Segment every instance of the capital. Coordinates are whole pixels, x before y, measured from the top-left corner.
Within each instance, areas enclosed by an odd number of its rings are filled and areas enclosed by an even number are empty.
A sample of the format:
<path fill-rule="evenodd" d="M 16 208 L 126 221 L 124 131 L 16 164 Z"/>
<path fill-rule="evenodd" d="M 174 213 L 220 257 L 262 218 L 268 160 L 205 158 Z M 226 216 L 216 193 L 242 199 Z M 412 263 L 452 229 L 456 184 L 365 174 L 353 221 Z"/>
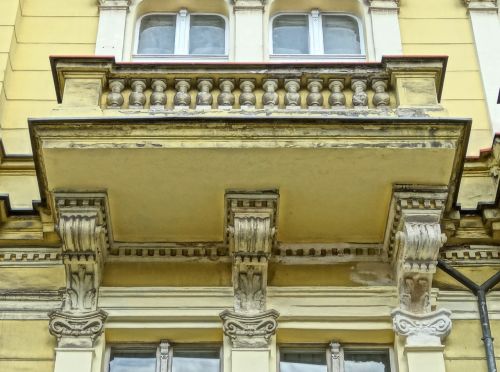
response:
<path fill-rule="evenodd" d="M 451 315 L 451 311 L 446 309 L 442 309 L 426 314 L 417 314 L 401 309 L 397 309 L 392 312 L 393 326 L 395 332 L 407 339 L 406 345 L 423 346 L 441 345 L 441 341 L 448 336 L 452 328 Z"/>
<path fill-rule="evenodd" d="M 104 322 L 107 317 L 107 313 L 102 310 L 80 314 L 71 314 L 66 312 L 56 311 L 49 313 L 49 332 L 57 338 L 60 347 L 93 347 L 96 339 L 101 335 L 104 328 Z"/>
<path fill-rule="evenodd" d="M 272 336 L 276 333 L 277 321 L 279 314 L 276 310 L 270 310 L 261 313 L 250 315 L 246 315 L 229 310 L 224 310 L 220 315 L 223 322 L 223 330 L 225 335 L 229 337 L 234 348 L 244 348 L 249 347 L 253 348 L 266 347 L 269 345 Z"/>

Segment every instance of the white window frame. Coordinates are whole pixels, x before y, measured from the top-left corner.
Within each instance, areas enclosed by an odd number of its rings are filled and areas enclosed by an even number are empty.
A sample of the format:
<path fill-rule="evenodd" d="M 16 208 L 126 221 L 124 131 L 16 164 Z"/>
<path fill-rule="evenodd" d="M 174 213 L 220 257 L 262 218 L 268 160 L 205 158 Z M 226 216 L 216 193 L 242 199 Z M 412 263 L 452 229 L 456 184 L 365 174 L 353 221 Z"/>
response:
<path fill-rule="evenodd" d="M 389 356 L 389 364 L 391 372 L 397 372 L 396 366 L 396 362 L 393 348 L 389 346 L 385 346 L 368 344 L 340 344 L 340 350 L 341 366 L 339 371 L 332 366 L 332 355 L 330 345 L 320 344 L 313 343 L 315 344 L 281 344 L 277 345 L 276 360 L 276 371 L 280 372 L 281 348 L 287 348 L 307 351 L 308 350 L 324 350 L 327 367 L 327 372 L 344 372 L 344 351 L 361 351 L 365 350 L 368 352 L 387 351 Z"/>
<path fill-rule="evenodd" d="M 223 345 L 215 343 L 171 343 L 167 340 L 163 340 L 159 343 L 153 343 L 149 342 L 145 343 L 122 343 L 110 344 L 106 346 L 104 362 L 104 372 L 110 372 L 111 353 L 112 349 L 125 350 L 141 350 L 156 351 L 156 365 L 155 372 L 171 372 L 172 370 L 173 354 L 174 348 L 178 347 L 188 349 L 192 348 L 201 350 L 206 349 L 212 349 L 219 348 L 219 372 L 223 372 L 223 363 L 224 359 L 223 350 Z M 160 359 L 160 351 L 162 346 L 167 347 L 168 359 Z"/>
<path fill-rule="evenodd" d="M 281 12 L 274 15 L 270 18 L 269 25 L 269 47 L 270 51 L 269 58 L 272 60 L 331 60 L 354 61 L 363 61 L 367 60 L 367 53 L 365 43 L 365 37 L 364 28 L 360 18 L 352 14 L 341 12 L 332 12 L 328 11 L 324 12 L 314 8 L 311 12 Z M 285 15 L 304 15 L 308 16 L 309 35 L 309 44 L 310 54 L 274 54 L 273 35 L 273 25 L 274 21 L 277 17 Z M 360 54 L 324 54 L 322 17 L 329 15 L 345 16 L 355 20 L 358 26 L 358 30 L 360 41 Z"/>
<path fill-rule="evenodd" d="M 227 17 L 221 14 L 215 13 L 201 13 L 195 12 L 191 13 L 186 9 L 182 9 L 178 12 L 151 12 L 141 15 L 137 20 L 134 32 L 134 43 L 132 57 L 132 61 L 154 61 L 171 60 L 173 59 L 186 61 L 187 60 L 219 60 L 223 61 L 228 59 L 229 51 L 229 32 L 228 27 L 229 23 Z M 174 50 L 174 54 L 138 54 L 140 26 L 144 18 L 152 15 L 172 15 L 176 16 L 175 40 Z M 197 54 L 195 55 L 189 54 L 190 28 L 190 20 L 192 16 L 207 15 L 217 16 L 224 20 L 225 30 L 225 36 L 224 40 L 225 46 L 224 54 Z"/>

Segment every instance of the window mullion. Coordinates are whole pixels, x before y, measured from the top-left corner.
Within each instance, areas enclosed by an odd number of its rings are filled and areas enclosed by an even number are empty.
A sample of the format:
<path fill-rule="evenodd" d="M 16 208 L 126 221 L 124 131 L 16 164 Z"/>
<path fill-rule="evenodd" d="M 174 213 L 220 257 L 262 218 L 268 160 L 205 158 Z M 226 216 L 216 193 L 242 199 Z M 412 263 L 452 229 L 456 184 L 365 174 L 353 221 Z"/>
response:
<path fill-rule="evenodd" d="M 319 9 L 315 9 L 311 11 L 310 18 L 310 54 L 316 55 L 319 54 L 323 54 L 321 29 L 320 14 Z"/>
<path fill-rule="evenodd" d="M 177 16 L 176 24 L 175 47 L 175 55 L 186 55 L 190 53 L 188 49 L 189 45 L 189 14 L 186 9 L 181 9 Z"/>
<path fill-rule="evenodd" d="M 158 347 L 157 354 L 157 364 L 158 366 L 157 371 L 160 372 L 168 372 L 168 368 L 170 356 L 170 349 L 171 349 L 170 345 L 167 340 L 161 340 L 161 341 Z"/>
<path fill-rule="evenodd" d="M 344 372 L 344 360 L 343 349 L 339 343 L 335 342 L 331 342 L 330 344 L 331 366 L 331 371 L 329 372 Z"/>

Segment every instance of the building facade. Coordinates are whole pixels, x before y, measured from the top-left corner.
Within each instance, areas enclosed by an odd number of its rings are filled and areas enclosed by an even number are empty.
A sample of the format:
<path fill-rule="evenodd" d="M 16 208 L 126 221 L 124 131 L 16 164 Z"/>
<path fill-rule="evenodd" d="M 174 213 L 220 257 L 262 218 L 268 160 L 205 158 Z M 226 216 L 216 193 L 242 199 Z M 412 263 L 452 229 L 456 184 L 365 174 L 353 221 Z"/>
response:
<path fill-rule="evenodd" d="M 1 0 L 0 9 L 0 371 L 150 372 L 195 371 L 341 372 L 495 371 L 500 349 L 492 340 L 500 334 L 500 254 L 499 141 L 495 134 L 500 130 L 500 22 L 497 0 L 208 0 L 73 0 Z"/>

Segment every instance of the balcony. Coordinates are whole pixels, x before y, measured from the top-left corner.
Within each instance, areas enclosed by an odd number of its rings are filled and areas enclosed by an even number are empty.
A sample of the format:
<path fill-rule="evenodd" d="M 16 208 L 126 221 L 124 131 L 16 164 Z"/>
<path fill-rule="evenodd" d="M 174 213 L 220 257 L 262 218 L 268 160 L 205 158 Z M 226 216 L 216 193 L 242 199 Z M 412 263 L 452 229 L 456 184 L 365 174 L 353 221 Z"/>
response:
<path fill-rule="evenodd" d="M 281 260 L 301 260 L 305 257 L 336 260 L 349 259 L 384 260 L 391 256 L 389 216 L 393 189 L 398 185 L 434 187 L 444 190 L 443 209 L 449 211 L 455 202 L 471 120 L 447 117 L 439 102 L 446 60 L 442 58 L 386 58 L 380 63 L 340 64 L 119 64 L 108 58 L 87 58 L 53 57 L 52 62 L 56 89 L 60 103 L 51 118 L 30 119 L 30 132 L 43 202 L 57 222 L 57 212 L 68 194 L 103 195 L 109 243 L 108 259 L 175 259 L 185 257 L 213 259 L 227 256 L 229 252 L 227 194 L 233 191 L 261 194 L 271 191 L 276 199 L 274 216 L 276 233 L 271 248 L 272 255 Z"/>

